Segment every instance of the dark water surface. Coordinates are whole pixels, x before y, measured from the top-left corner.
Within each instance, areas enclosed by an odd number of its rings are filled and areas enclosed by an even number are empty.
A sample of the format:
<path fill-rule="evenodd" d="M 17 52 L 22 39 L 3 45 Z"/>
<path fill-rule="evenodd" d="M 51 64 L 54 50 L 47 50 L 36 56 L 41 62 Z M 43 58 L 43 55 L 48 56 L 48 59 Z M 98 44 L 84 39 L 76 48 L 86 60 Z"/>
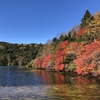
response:
<path fill-rule="evenodd" d="M 0 100 L 100 100 L 100 81 L 92 78 L 77 77 L 73 77 L 66 75 L 58 74 L 60 73 L 49 72 L 42 70 L 35 70 L 23 68 L 6 66 L 1 66 L 0 69 Z"/>

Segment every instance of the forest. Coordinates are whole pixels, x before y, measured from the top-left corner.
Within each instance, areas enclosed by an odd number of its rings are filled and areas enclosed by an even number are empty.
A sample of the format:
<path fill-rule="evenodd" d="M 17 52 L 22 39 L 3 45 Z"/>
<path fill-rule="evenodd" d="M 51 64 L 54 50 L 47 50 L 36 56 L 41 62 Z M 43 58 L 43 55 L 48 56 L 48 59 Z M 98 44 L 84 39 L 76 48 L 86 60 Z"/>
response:
<path fill-rule="evenodd" d="M 44 69 L 52 71 L 57 71 L 72 72 L 70 73 L 74 72 L 78 74 L 85 75 L 91 74 L 95 76 L 96 76 L 100 75 L 100 12 L 95 13 L 97 14 L 91 15 L 91 14 L 87 9 L 81 20 L 80 25 L 76 26 L 75 26 L 67 33 L 60 33 L 62 34 L 58 37 L 54 37 L 52 40 L 48 40 L 47 43 L 43 44 L 38 44 L 34 43 L 28 44 L 16 44 L 4 42 L 0 42 L 0 66 L 22 66 L 31 67 L 37 69 L 37 68 Z"/>

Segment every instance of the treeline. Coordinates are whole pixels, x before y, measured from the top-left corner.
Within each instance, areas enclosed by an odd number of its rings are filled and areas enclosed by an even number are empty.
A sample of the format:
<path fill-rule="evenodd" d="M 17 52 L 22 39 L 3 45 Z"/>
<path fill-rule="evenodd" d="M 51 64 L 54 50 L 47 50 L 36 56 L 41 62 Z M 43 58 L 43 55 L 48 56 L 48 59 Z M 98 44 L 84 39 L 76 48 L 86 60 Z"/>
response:
<path fill-rule="evenodd" d="M 18 65 L 26 65 L 28 63 L 33 59 L 35 59 L 39 51 L 42 49 L 43 45 L 44 44 L 34 44 L 36 43 L 28 44 L 15 44 L 3 42 L 0 42 L 0 66 L 5 66 L 9 65 L 7 66 L 13 65 L 11 66 Z"/>

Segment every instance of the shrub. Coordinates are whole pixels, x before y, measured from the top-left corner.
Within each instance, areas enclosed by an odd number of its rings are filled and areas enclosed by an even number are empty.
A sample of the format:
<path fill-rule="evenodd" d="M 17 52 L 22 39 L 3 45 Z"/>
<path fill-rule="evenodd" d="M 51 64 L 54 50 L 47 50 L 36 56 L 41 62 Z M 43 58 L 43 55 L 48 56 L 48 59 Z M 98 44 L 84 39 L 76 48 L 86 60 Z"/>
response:
<path fill-rule="evenodd" d="M 74 71 L 74 70 L 76 66 L 74 63 L 70 63 L 72 64 L 69 64 L 68 69 L 70 72 Z"/>
<path fill-rule="evenodd" d="M 73 61 L 76 57 L 77 56 L 73 53 L 67 53 L 64 58 L 64 62 L 63 60 L 64 64 L 68 64 Z"/>

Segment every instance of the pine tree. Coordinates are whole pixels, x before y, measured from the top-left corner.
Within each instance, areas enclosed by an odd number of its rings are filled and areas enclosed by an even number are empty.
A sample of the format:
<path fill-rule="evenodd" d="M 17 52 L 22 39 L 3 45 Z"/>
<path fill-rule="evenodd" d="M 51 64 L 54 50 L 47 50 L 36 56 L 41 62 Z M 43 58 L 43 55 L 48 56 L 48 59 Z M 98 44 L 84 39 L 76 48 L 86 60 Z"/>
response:
<path fill-rule="evenodd" d="M 87 25 L 87 21 L 90 17 L 91 19 L 91 15 L 89 11 L 87 9 L 84 15 L 84 16 L 81 21 L 80 28 L 81 29 Z"/>

